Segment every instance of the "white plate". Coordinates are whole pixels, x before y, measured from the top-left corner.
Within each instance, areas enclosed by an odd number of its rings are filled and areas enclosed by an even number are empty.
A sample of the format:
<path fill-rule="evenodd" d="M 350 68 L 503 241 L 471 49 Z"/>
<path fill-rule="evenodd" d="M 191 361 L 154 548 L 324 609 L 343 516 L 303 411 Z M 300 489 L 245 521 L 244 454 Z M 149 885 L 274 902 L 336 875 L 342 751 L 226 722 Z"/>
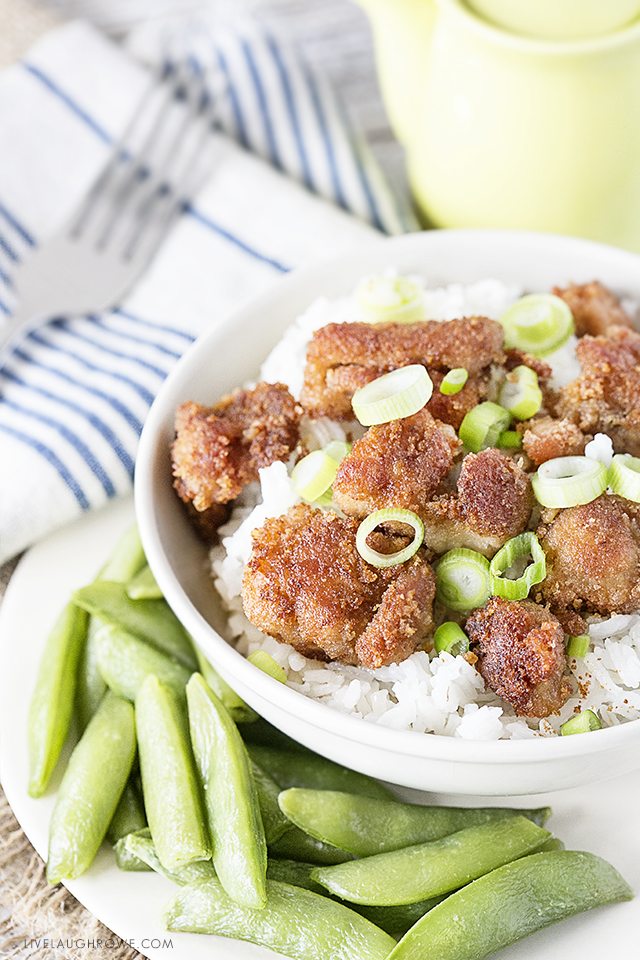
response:
<path fill-rule="evenodd" d="M 27 714 L 36 666 L 50 625 L 71 591 L 87 582 L 100 565 L 122 531 L 133 521 L 133 507 L 128 500 L 85 518 L 41 543 L 25 556 L 14 575 L 0 613 L 0 777 L 10 803 L 24 831 L 41 856 L 46 857 L 48 823 L 54 799 L 55 782 L 45 797 L 35 801 L 27 795 Z M 116 868 L 111 851 L 105 848 L 87 874 L 67 886 L 78 900 L 122 939 L 131 941 L 145 957 L 178 960 L 267 960 L 276 956 L 260 948 L 238 942 L 194 935 L 168 934 L 162 926 L 162 907 L 174 889 L 163 878 L 149 874 L 123 873 Z M 640 794 L 640 772 L 608 783 L 557 793 L 548 799 L 555 811 L 550 827 L 572 848 L 594 851 L 611 861 L 640 893 L 640 830 L 637 819 L 637 799 Z M 640 900 L 582 915 L 540 933 L 500 953 L 501 960 L 585 960 L 610 956 L 613 942 L 618 957 L 637 958 Z M 151 946 L 152 939 L 172 940 L 173 948 Z M 545 798 L 519 798 L 516 805 L 546 802 Z M 474 804 L 474 798 L 464 797 L 451 802 Z"/>

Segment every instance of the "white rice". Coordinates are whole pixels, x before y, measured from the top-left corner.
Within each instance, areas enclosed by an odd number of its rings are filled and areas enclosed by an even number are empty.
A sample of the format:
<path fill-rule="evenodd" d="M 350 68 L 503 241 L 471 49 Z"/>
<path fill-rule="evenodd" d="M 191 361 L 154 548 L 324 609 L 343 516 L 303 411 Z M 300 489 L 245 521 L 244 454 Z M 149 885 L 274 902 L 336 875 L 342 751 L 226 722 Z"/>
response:
<path fill-rule="evenodd" d="M 478 671 L 462 657 L 443 653 L 436 657 L 420 650 L 401 663 L 373 670 L 311 660 L 258 630 L 244 616 L 240 595 L 243 570 L 251 552 L 251 532 L 269 518 L 283 514 L 298 501 L 291 487 L 287 464 L 275 463 L 260 472 L 260 484 L 247 489 L 221 532 L 221 541 L 211 552 L 212 570 L 216 586 L 229 613 L 229 638 L 245 657 L 258 649 L 267 651 L 286 672 L 289 687 L 336 710 L 389 728 L 459 737 L 470 740 L 517 739 L 557 735 L 560 725 L 578 710 L 591 709 L 598 712 L 605 727 L 640 717 L 640 613 L 615 617 L 589 625 L 591 648 L 583 660 L 569 662 L 576 690 L 560 713 L 538 722 L 520 718 L 486 686 Z M 326 323 L 357 320 L 358 308 L 351 296 L 336 301 L 318 300 L 297 320 L 265 361 L 261 371 L 262 380 L 287 383 L 295 397 L 300 395 L 307 342 L 315 330 Z M 475 314 L 497 317 L 523 292 L 493 279 L 466 286 L 458 284 L 423 291 L 427 315 L 435 320 Z M 346 439 L 345 427 L 353 433 L 352 426 L 325 419 L 302 422 L 303 439 L 310 449 L 321 447 L 333 439 Z M 572 343 L 567 344 L 546 360 L 552 364 L 556 386 L 566 383 L 580 373 Z M 608 438 L 598 434 L 589 452 L 593 458 L 606 460 L 609 454 Z"/>

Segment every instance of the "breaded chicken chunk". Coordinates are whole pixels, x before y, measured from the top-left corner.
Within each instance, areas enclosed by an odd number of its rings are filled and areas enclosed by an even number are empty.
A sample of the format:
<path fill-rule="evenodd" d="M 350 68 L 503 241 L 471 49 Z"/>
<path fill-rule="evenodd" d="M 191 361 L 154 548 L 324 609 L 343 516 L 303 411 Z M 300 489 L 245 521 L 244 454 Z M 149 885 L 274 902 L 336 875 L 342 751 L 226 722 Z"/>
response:
<path fill-rule="evenodd" d="M 640 506 L 618 496 L 604 494 L 590 503 L 561 510 L 552 521 L 540 528 L 538 535 L 546 555 L 547 575 L 540 588 L 545 599 L 555 608 L 581 609 L 606 615 L 613 613 L 629 613 L 640 608 Z"/>
<path fill-rule="evenodd" d="M 428 370 L 444 372 L 457 367 L 465 367 L 471 377 L 503 359 L 503 330 L 498 322 L 482 317 L 445 321 L 428 321 L 404 324 L 378 324 L 356 323 L 330 324 L 317 330 L 309 344 L 301 402 L 307 413 L 312 417 L 326 416 L 338 419 L 352 418 L 351 399 L 357 389 L 384 373 L 414 363 L 423 364 Z"/>
<path fill-rule="evenodd" d="M 612 327 L 608 337 L 583 337 L 576 348 L 583 373 L 559 392 L 556 408 L 557 415 L 571 420 L 585 433 L 603 432 L 611 438 L 616 451 L 640 455 L 640 335 L 623 327 Z"/>
<path fill-rule="evenodd" d="M 568 419 L 557 420 L 549 416 L 541 416 L 519 425 L 518 429 L 523 438 L 523 448 L 528 457 L 536 467 L 549 460 L 560 457 L 583 455 L 588 438 L 578 426 Z"/>
<path fill-rule="evenodd" d="M 422 516 L 426 504 L 433 497 L 452 468 L 455 456 L 462 446 L 453 429 L 438 422 L 424 409 L 410 417 L 371 427 L 361 439 L 356 441 L 350 454 L 342 461 L 333 485 L 333 493 L 336 504 L 347 514 L 361 518 L 380 508 L 405 508 Z"/>
<path fill-rule="evenodd" d="M 269 520 L 254 532 L 252 553 L 244 573 L 242 597 L 245 614 L 256 627 L 279 640 L 292 645 L 305 656 L 374 668 L 404 660 L 431 635 L 435 580 L 431 567 L 420 553 L 404 564 L 380 570 L 365 562 L 356 549 L 357 520 L 317 510 L 305 505 L 296 505 L 285 515 Z M 398 547 L 379 535 L 369 541 L 379 552 L 392 552 Z"/>
<path fill-rule="evenodd" d="M 631 319 L 623 308 L 617 296 L 598 280 L 583 284 L 574 284 L 564 288 L 554 287 L 553 293 L 563 299 L 571 310 L 574 318 L 577 336 L 582 336 L 586 334 L 594 336 L 605 335 L 612 326 L 631 327 Z"/>
<path fill-rule="evenodd" d="M 533 506 L 533 497 L 529 477 L 514 460 L 496 449 L 488 449 L 476 454 L 469 454 L 464 459 L 457 486 L 457 494 L 438 497 L 427 504 L 421 515 L 425 524 L 425 545 L 438 554 L 454 548 L 467 547 L 490 557 L 508 540 L 526 529 Z"/>
<path fill-rule="evenodd" d="M 181 499 L 200 513 L 211 510 L 215 505 L 226 504 L 235 499 L 247 484 L 258 479 L 258 470 L 277 460 L 285 460 L 297 445 L 299 433 L 299 410 L 287 387 L 282 384 L 259 383 L 253 389 L 237 390 L 209 408 L 194 402 L 182 403 L 176 414 L 176 435 L 172 448 L 174 485 Z"/>
<path fill-rule="evenodd" d="M 472 651 L 478 656 L 477 668 L 489 687 L 501 698 L 511 704 L 518 715 L 542 718 L 559 711 L 569 696 L 571 689 L 567 676 L 564 632 L 558 620 L 545 608 L 530 601 L 509 601 L 493 596 L 486 606 L 475 611 L 467 620 L 466 631 L 470 639 Z"/>

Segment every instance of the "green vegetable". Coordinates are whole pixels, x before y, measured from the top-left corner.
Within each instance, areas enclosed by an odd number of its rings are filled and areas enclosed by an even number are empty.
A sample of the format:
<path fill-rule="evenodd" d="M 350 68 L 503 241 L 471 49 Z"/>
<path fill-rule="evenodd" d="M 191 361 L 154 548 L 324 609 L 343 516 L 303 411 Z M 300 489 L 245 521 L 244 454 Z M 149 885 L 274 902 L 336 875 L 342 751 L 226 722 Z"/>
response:
<path fill-rule="evenodd" d="M 588 503 L 600 496 L 606 489 L 608 484 L 608 472 L 603 463 L 583 456 L 566 456 L 552 459 L 543 463 L 532 477 L 532 486 L 534 494 L 539 503 L 549 508 L 564 508 Z"/>
<path fill-rule="evenodd" d="M 468 379 L 468 371 L 463 367 L 450 370 L 444 377 L 440 385 L 440 393 L 447 396 L 457 394 L 462 390 Z"/>
<path fill-rule="evenodd" d="M 76 713 L 81 731 L 85 729 L 89 721 L 98 708 L 107 690 L 107 686 L 101 674 L 98 662 L 98 647 L 96 637 L 101 627 L 100 621 L 90 616 L 87 638 L 82 650 L 78 666 L 75 702 Z"/>
<path fill-rule="evenodd" d="M 242 907 L 229 898 L 219 882 L 213 881 L 182 887 L 164 913 L 168 930 L 218 935 L 243 940 L 264 946 L 277 953 L 298 960 L 385 960 L 394 945 L 394 940 L 371 923 L 343 905 L 304 889 L 271 880 L 267 882 L 267 906 L 262 910 L 253 910 Z"/>
<path fill-rule="evenodd" d="M 379 906 L 351 905 L 354 910 L 398 940 L 419 920 L 436 905 L 442 901 L 445 897 L 436 897 L 420 901 L 413 904 L 383 907 Z"/>
<path fill-rule="evenodd" d="M 500 821 L 466 828 L 442 839 L 372 856 L 364 859 L 329 867 L 317 867 L 311 876 L 332 893 L 344 900 L 368 905 L 389 906 L 413 903 L 455 890 L 506 863 L 535 851 L 550 837 L 549 833 L 523 817 L 512 817 Z"/>
<path fill-rule="evenodd" d="M 616 454 L 613 458 L 608 475 L 608 484 L 612 491 L 628 500 L 638 503 L 640 502 L 640 458 L 634 457 L 628 454 Z"/>
<path fill-rule="evenodd" d="M 368 563 L 377 568 L 388 568 L 404 563 L 416 553 L 424 541 L 424 525 L 421 519 L 410 510 L 390 508 L 376 510 L 365 518 L 359 525 L 356 536 L 356 547 L 361 557 Z M 380 525 L 389 522 L 399 523 L 412 527 L 414 534 L 412 542 L 405 547 L 394 553 L 388 554 L 381 553 L 370 546 L 367 541 L 368 536 Z"/>
<path fill-rule="evenodd" d="M 450 896 L 431 911 L 410 930 L 391 953 L 388 960 L 424 960 L 430 958 L 441 960 L 479 960 L 549 925 L 581 912 L 609 903 L 631 899 L 633 895 L 628 885 L 614 868 L 600 858 L 588 853 L 568 851 L 535 854 L 508 864 L 484 876 Z"/>
<path fill-rule="evenodd" d="M 109 693 L 104 699 L 72 753 L 59 789 L 50 824 L 47 878 L 53 884 L 80 876 L 91 864 L 104 838 L 130 774 L 135 754 L 135 733 L 134 712 L 131 704 Z"/>
<path fill-rule="evenodd" d="M 101 569 L 96 579 L 126 583 L 133 579 L 142 569 L 147 564 L 137 526 L 134 524 L 120 537 L 109 558 Z"/>
<path fill-rule="evenodd" d="M 291 824 L 280 808 L 278 801 L 280 789 L 274 780 L 260 767 L 253 761 L 251 761 L 253 779 L 257 793 L 259 807 L 264 828 L 266 841 L 268 845 L 275 843 L 285 832 L 292 829 Z"/>
<path fill-rule="evenodd" d="M 239 728 L 245 742 L 264 746 L 275 747 L 281 750 L 302 753 L 310 753 L 310 751 L 300 743 L 294 740 L 260 717 L 256 717 L 254 722 L 245 722 L 239 721 Z"/>
<path fill-rule="evenodd" d="M 270 854 L 278 858 L 283 858 L 301 862 L 308 862 L 318 865 L 331 865 L 343 863 L 353 859 L 350 853 L 340 850 L 310 836 L 295 826 L 291 826 L 282 836 L 268 846 Z"/>
<path fill-rule="evenodd" d="M 324 448 L 324 452 L 335 461 L 339 465 L 346 456 L 351 452 L 353 444 L 347 441 L 333 440 L 328 443 Z"/>
<path fill-rule="evenodd" d="M 504 449 L 518 450 L 522 448 L 522 436 L 517 430 L 505 430 L 498 436 L 497 447 Z"/>
<path fill-rule="evenodd" d="M 590 637 L 586 634 L 584 635 L 574 636 L 569 639 L 566 651 L 568 657 L 579 659 L 584 658 L 590 647 Z"/>
<path fill-rule="evenodd" d="M 511 421 L 511 414 L 501 406 L 490 401 L 486 401 L 477 405 L 466 414 L 459 428 L 459 437 L 467 450 L 476 453 L 487 448 L 496 446 L 500 437 L 508 428 Z"/>
<path fill-rule="evenodd" d="M 187 686 L 187 699 L 191 740 L 204 792 L 206 813 L 213 845 L 213 861 L 217 875 L 228 895 L 236 902 L 248 908 L 261 909 L 266 905 L 266 875 L 267 849 L 256 789 L 247 752 L 236 726 L 223 704 L 208 687 L 200 674 L 193 674 Z"/>
<path fill-rule="evenodd" d="M 163 595 L 149 566 L 145 565 L 129 582 L 126 589 L 127 594 L 131 600 L 163 599 Z"/>
<path fill-rule="evenodd" d="M 173 872 L 194 861 L 209 859 L 211 853 L 184 712 L 179 701 L 166 686 L 151 674 L 142 684 L 136 700 L 136 726 L 145 805 L 151 834 L 159 857 L 165 869 Z"/>
<path fill-rule="evenodd" d="M 195 651 L 199 670 L 209 687 L 223 703 L 233 718 L 235 722 L 247 724 L 247 729 L 253 722 L 258 720 L 258 716 L 234 691 L 206 659 L 197 647 Z"/>
<path fill-rule="evenodd" d="M 86 640 L 88 617 L 72 604 L 67 604 L 48 637 L 38 670 L 29 710 L 28 731 L 29 761 L 29 794 L 33 797 L 42 796 L 57 763 L 68 733 L 71 719 L 79 660 Z"/>
<path fill-rule="evenodd" d="M 436 653 L 447 652 L 454 656 L 460 655 L 468 651 L 469 647 L 469 639 L 466 634 L 458 624 L 452 621 L 448 621 L 443 623 L 436 629 L 433 640 Z"/>
<path fill-rule="evenodd" d="M 99 669 L 102 676 L 112 690 L 124 698 L 134 701 L 145 678 L 150 675 L 156 676 L 171 688 L 178 697 L 184 697 L 184 689 L 191 672 L 181 663 L 117 627 L 106 625 L 98 630 L 95 639 Z"/>
<path fill-rule="evenodd" d="M 533 369 L 521 364 L 508 373 L 499 393 L 499 401 L 501 406 L 508 410 L 511 416 L 519 420 L 527 420 L 534 416 L 541 408 L 543 400 L 542 392 L 539 387 L 537 374 Z"/>
<path fill-rule="evenodd" d="M 197 663 L 190 639 L 166 602 L 162 599 L 132 600 L 127 594 L 126 584 L 110 581 L 100 580 L 75 592 L 73 599 L 76 604 L 105 623 L 110 624 L 144 641 L 166 654 L 174 657 L 188 668 L 197 669 Z"/>
<path fill-rule="evenodd" d="M 544 824 L 550 815 L 549 807 L 525 810 L 506 808 L 453 808 L 438 806 L 421 806 L 388 799 L 376 799 L 332 791 L 301 789 L 290 789 L 281 793 L 279 801 L 282 810 L 292 823 L 319 840 L 362 858 L 440 839 L 465 828 L 495 823 L 513 818 L 525 817 L 540 826 Z"/>
<path fill-rule="evenodd" d="M 138 790 L 131 778 L 125 787 L 107 832 L 108 839 L 114 845 L 123 837 L 130 833 L 137 832 L 147 826 L 146 816 Z"/>
<path fill-rule="evenodd" d="M 490 564 L 490 585 L 492 594 L 510 600 L 521 600 L 527 597 L 532 586 L 543 581 L 546 576 L 546 561 L 545 554 L 535 533 L 525 532 L 509 540 L 494 556 Z M 530 556 L 531 560 L 517 576 L 512 578 L 506 575 L 515 567 Z"/>
<path fill-rule="evenodd" d="M 560 726 L 560 732 L 562 736 L 572 735 L 585 733 L 601 729 L 602 724 L 598 716 L 592 711 L 588 709 L 575 715 Z"/>
<path fill-rule="evenodd" d="M 505 332 L 505 347 L 515 348 L 534 355 L 542 356 L 554 351 L 564 344 L 574 331 L 574 323 L 572 313 L 565 301 L 554 295 L 546 294 L 524 296 L 516 302 L 499 318 Z"/>
<path fill-rule="evenodd" d="M 314 450 L 297 462 L 291 474 L 290 480 L 294 491 L 299 497 L 309 503 L 317 502 L 329 489 L 335 480 L 339 464 L 335 459 L 322 450 Z"/>
<path fill-rule="evenodd" d="M 315 868 L 315 864 L 283 859 L 268 858 L 267 875 L 268 879 L 286 883 L 309 890 L 323 896 L 328 896 L 327 891 L 312 879 L 311 874 Z"/>
<path fill-rule="evenodd" d="M 394 370 L 377 378 L 356 391 L 352 398 L 352 407 L 357 420 L 364 426 L 382 424 L 414 415 L 423 408 L 432 396 L 433 384 L 425 367 L 420 364 L 411 364 Z"/>
<path fill-rule="evenodd" d="M 254 762 L 269 774 L 282 790 L 292 787 L 307 787 L 313 789 L 342 790 L 346 792 L 366 796 L 385 798 L 390 796 L 389 790 L 380 783 L 364 775 L 343 767 L 311 752 L 295 753 L 272 747 L 255 744 L 248 744 L 248 750 Z"/>
<path fill-rule="evenodd" d="M 474 550 L 463 548 L 449 550 L 440 560 L 436 569 L 437 595 L 442 604 L 452 610 L 466 612 L 484 605 L 490 596 L 490 574 L 489 561 L 481 554 Z"/>
<path fill-rule="evenodd" d="M 359 284 L 355 292 L 356 301 L 370 323 L 387 322 L 405 323 L 425 318 L 424 293 L 422 286 L 411 277 L 381 274 L 364 278 Z"/>
<path fill-rule="evenodd" d="M 268 675 L 282 683 L 286 683 L 287 675 L 283 667 L 277 663 L 273 657 L 264 650 L 256 650 L 247 658 L 249 662 Z"/>
<path fill-rule="evenodd" d="M 162 864 L 158 856 L 148 828 L 133 833 L 129 833 L 116 844 L 116 858 L 119 864 L 127 864 L 135 862 L 143 864 L 143 869 L 150 869 L 163 875 L 172 882 L 181 885 L 215 879 L 215 870 L 210 860 L 198 860 L 184 866 L 173 872 L 166 869 Z M 123 866 L 122 869 L 136 869 L 129 866 Z"/>

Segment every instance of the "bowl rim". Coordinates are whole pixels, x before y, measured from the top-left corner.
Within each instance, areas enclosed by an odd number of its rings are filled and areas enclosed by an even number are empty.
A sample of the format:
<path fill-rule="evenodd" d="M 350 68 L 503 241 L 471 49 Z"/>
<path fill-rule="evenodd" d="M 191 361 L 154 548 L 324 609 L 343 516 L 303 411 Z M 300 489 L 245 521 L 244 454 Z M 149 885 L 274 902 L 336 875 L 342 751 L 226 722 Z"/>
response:
<path fill-rule="evenodd" d="M 154 460 L 157 442 L 166 425 L 166 404 L 175 383 L 181 381 L 185 370 L 200 364 L 200 359 L 229 337 L 236 326 L 265 311 L 267 305 L 275 306 L 308 286 L 325 270 L 344 269 L 346 263 L 362 259 L 362 246 L 337 256 L 322 259 L 296 269 L 228 315 L 212 329 L 202 334 L 187 350 L 162 385 L 146 419 L 139 446 L 134 485 L 136 515 L 147 560 L 166 599 L 183 625 L 227 678 L 236 678 L 240 684 L 294 718 L 360 745 L 407 756 L 467 764 L 527 764 L 590 755 L 617 748 L 638 738 L 640 718 L 592 732 L 587 736 L 530 738 L 519 740 L 471 740 L 430 733 L 394 729 L 340 712 L 284 685 L 250 664 L 205 618 L 183 590 L 163 547 L 154 507 Z M 424 244 L 423 254 L 434 244 L 464 242 L 488 244 L 544 245 L 555 250 L 558 257 L 583 250 L 620 265 L 626 261 L 630 272 L 640 273 L 640 256 L 593 241 L 531 231 L 470 228 L 429 231 L 373 240 L 371 249 L 379 249 L 382 243 L 389 251 L 389 263 L 397 250 Z"/>

